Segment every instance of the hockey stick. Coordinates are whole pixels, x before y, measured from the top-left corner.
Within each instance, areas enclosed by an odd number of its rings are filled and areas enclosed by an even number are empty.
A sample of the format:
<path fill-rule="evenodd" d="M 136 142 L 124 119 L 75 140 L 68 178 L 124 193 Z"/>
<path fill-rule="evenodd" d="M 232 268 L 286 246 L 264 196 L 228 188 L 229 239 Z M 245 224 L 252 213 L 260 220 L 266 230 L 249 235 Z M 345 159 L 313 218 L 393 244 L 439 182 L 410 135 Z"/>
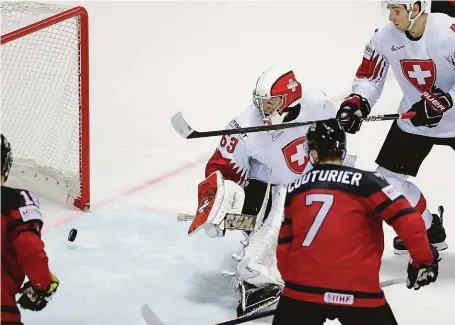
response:
<path fill-rule="evenodd" d="M 233 230 L 254 231 L 257 223 L 259 226 L 262 222 L 262 219 L 259 224 L 258 219 L 256 215 L 242 214 L 229 214 L 231 213 L 225 215 L 224 222 L 224 228 L 229 230 Z M 196 217 L 193 215 L 181 213 L 177 215 L 177 220 L 182 221 L 187 221 L 192 220 Z M 264 213 L 267 206 L 265 203 Z M 258 215 L 261 213 L 259 211 Z"/>
<path fill-rule="evenodd" d="M 262 318 L 274 315 L 275 309 L 270 310 L 239 318 L 235 318 L 230 320 L 219 323 L 213 325 L 234 325 L 243 323 Z M 165 325 L 157 316 L 150 307 L 146 304 L 144 304 L 141 309 L 142 315 L 144 319 L 148 325 Z"/>
<path fill-rule="evenodd" d="M 213 325 L 236 325 L 274 315 L 276 310 L 272 309 L 267 311 L 260 312 L 247 316 L 239 318 L 235 318 L 230 320 L 219 323 Z M 146 321 L 148 325 L 165 325 L 157 316 L 150 307 L 146 304 L 144 304 L 141 309 L 144 320 Z M 393 278 L 389 280 L 381 281 L 380 284 L 382 288 L 392 285 L 401 283 L 406 281 L 406 277 L 400 277 L 396 278 Z"/>
<path fill-rule="evenodd" d="M 241 128 L 199 132 L 193 129 L 184 118 L 181 112 L 177 112 L 171 119 L 171 122 L 175 130 L 183 137 L 187 139 L 211 137 L 216 136 L 224 135 L 241 134 L 284 129 L 309 125 L 318 121 L 311 121 L 287 123 L 281 124 L 257 126 Z M 409 119 L 415 116 L 415 112 L 406 112 L 408 113 L 394 114 L 389 114 L 379 115 L 362 118 L 363 122 L 405 119 Z"/>
<path fill-rule="evenodd" d="M 254 227 L 254 231 L 258 231 L 261 226 L 263 222 L 265 215 L 269 198 L 270 191 L 271 187 L 272 173 L 272 169 L 269 169 L 269 178 L 263 202 L 256 218 L 256 221 Z"/>

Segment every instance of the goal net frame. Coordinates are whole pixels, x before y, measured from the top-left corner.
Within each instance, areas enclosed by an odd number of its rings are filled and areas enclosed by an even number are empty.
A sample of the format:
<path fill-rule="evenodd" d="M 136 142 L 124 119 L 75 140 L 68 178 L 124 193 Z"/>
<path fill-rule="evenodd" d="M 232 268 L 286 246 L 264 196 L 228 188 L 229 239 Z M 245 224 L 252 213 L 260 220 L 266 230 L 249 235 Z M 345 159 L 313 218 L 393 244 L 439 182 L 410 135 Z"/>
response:
<path fill-rule="evenodd" d="M 90 207 L 90 152 L 89 107 L 89 51 L 88 14 L 85 8 L 81 6 L 77 6 L 66 10 L 39 21 L 5 34 L 1 36 L 2 51 L 4 45 L 31 34 L 73 18 L 78 19 L 78 31 L 79 40 L 78 44 L 79 72 L 79 92 L 78 96 L 79 106 L 79 171 L 78 175 L 79 179 L 80 192 L 75 195 L 71 191 L 65 179 L 61 179 L 51 173 L 46 172 L 45 168 L 38 168 L 32 164 L 28 165 L 26 161 L 13 161 L 13 167 L 11 170 L 7 185 L 23 188 L 36 192 L 38 194 L 59 202 L 72 204 L 76 207 L 84 211 L 88 211 Z M 14 144 L 12 144 L 13 158 L 14 160 Z M 8 134 L 4 135 L 8 138 Z"/>

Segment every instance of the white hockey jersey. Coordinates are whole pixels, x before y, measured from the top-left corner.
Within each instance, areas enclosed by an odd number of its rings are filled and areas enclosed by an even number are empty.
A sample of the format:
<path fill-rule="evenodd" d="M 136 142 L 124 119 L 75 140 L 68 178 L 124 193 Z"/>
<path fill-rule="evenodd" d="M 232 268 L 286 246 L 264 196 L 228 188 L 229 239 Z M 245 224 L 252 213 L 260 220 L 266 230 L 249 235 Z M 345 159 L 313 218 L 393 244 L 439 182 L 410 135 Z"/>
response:
<path fill-rule="evenodd" d="M 353 85 L 353 93 L 359 94 L 368 99 L 371 106 L 375 104 L 382 92 L 387 73 L 390 66 L 402 90 L 403 94 L 399 109 L 400 112 L 407 112 L 413 104 L 421 99 L 422 92 L 435 86 L 450 94 L 455 101 L 455 19 L 444 14 L 430 13 L 427 20 L 425 32 L 419 40 L 411 40 L 405 32 L 400 31 L 391 23 L 376 31 L 365 49 L 363 60 L 357 72 Z M 439 125 L 433 128 L 413 126 L 409 120 L 398 120 L 398 126 L 405 132 L 433 137 L 455 137 L 455 106 L 445 113 Z"/>
<path fill-rule="evenodd" d="M 305 126 L 279 130 L 227 136 L 223 136 L 215 152 L 207 164 L 206 169 L 206 177 L 218 169 L 223 174 L 224 179 L 233 181 L 242 186 L 247 186 L 249 178 L 268 183 L 269 169 L 272 168 L 272 184 L 279 185 L 286 185 L 300 175 L 312 168 L 309 158 L 304 145 L 306 133 L 310 126 Z M 332 118 L 336 116 L 336 108 L 322 91 L 314 89 L 304 89 L 300 101 L 300 111 L 298 117 L 291 122 L 299 122 Z M 227 129 L 265 125 L 259 110 L 253 104 L 246 109 L 228 124 Z"/>

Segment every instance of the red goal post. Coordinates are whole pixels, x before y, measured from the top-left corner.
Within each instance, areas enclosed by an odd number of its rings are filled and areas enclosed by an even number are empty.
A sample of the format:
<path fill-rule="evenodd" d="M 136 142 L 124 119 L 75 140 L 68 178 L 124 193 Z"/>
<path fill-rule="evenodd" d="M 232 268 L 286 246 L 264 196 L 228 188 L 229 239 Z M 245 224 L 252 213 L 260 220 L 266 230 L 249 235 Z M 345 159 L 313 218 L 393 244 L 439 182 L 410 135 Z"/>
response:
<path fill-rule="evenodd" d="M 27 189 L 54 200 L 71 204 L 85 211 L 89 210 L 90 204 L 89 69 L 88 12 L 82 7 L 72 7 L 35 2 L 5 2 L 1 1 L 1 131 L 11 143 L 13 152 L 13 165 L 7 185 Z"/>

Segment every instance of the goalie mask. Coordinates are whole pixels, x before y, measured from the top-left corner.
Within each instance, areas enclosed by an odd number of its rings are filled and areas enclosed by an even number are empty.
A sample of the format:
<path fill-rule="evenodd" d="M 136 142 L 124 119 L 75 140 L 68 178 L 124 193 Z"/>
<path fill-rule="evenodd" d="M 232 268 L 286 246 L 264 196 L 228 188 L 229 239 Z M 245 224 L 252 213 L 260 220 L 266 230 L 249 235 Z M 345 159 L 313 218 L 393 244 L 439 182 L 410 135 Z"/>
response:
<path fill-rule="evenodd" d="M 387 9 L 393 9 L 394 7 L 398 7 L 400 6 L 405 8 L 408 13 L 409 23 L 410 21 L 409 27 L 406 29 L 408 30 L 412 28 L 417 18 L 418 18 L 428 9 L 429 3 L 431 1 L 414 1 L 392 0 L 388 0 L 386 1 L 382 1 L 383 6 Z M 420 10 L 416 17 L 412 18 L 412 9 L 414 4 L 416 4 L 420 5 Z"/>
<path fill-rule="evenodd" d="M 260 113 L 264 120 L 264 124 L 278 124 L 282 122 L 287 113 L 287 108 L 296 105 L 302 94 L 302 89 L 301 85 L 296 79 L 293 71 L 288 69 L 276 66 L 272 66 L 261 75 L 256 84 L 256 87 L 253 93 L 253 99 L 254 105 L 258 108 Z"/>
<path fill-rule="evenodd" d="M 12 151 L 11 149 L 11 145 L 3 134 L 1 134 L 1 174 L 4 178 L 5 183 L 7 179 L 12 165 L 13 159 Z"/>

